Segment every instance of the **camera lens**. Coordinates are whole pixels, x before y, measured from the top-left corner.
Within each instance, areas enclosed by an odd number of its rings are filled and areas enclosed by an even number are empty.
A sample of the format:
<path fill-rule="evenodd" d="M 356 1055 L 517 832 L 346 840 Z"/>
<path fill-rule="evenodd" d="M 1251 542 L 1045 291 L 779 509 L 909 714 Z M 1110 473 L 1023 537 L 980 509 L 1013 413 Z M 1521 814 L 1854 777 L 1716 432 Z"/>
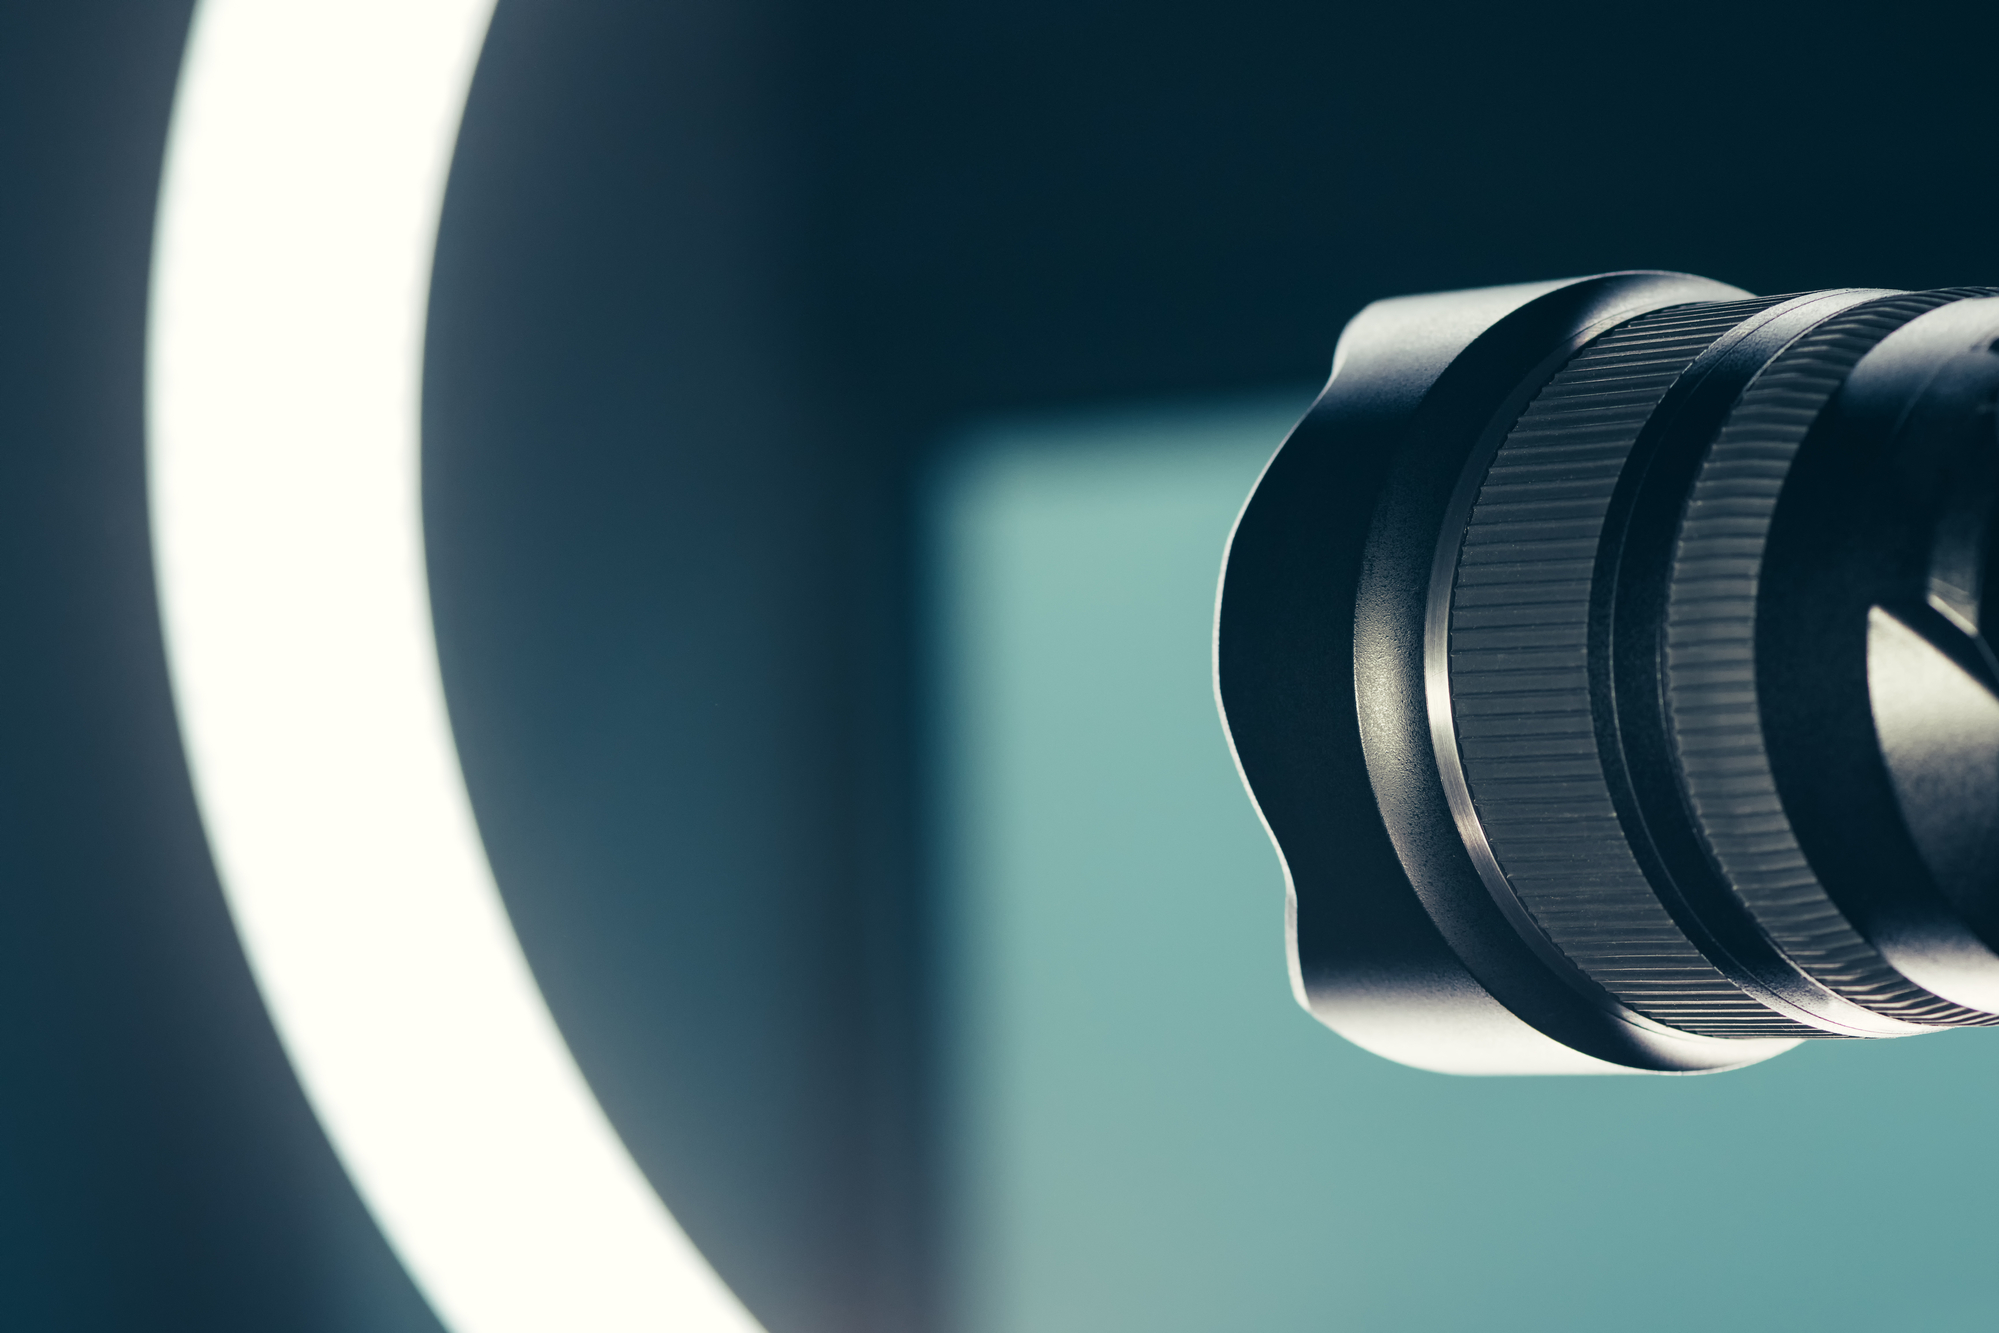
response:
<path fill-rule="evenodd" d="M 1350 1040 L 1408 1065 L 1464 1073 L 1705 1071 L 1764 1060 L 1803 1039 L 1901 1036 L 1999 1021 L 1999 657 L 1999 547 L 1991 538 L 1999 487 L 1999 289 L 1842 289 L 1764 298 L 1690 275 L 1646 272 L 1387 300 L 1364 309 L 1343 332 L 1328 387 L 1267 468 L 1232 534 L 1217 613 L 1217 690 L 1242 774 L 1286 866 L 1293 985 L 1302 1004 Z"/>

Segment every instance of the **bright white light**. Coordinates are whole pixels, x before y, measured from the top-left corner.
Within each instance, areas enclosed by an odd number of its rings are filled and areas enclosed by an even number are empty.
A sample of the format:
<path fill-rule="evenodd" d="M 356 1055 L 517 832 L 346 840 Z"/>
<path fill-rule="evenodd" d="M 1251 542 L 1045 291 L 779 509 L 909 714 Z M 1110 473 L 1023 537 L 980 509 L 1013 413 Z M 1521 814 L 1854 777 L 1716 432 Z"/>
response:
<path fill-rule="evenodd" d="M 649 1189 L 582 1079 L 535 986 L 496 892 L 473 821 L 446 716 L 429 613 L 419 510 L 418 408 L 428 280 L 444 183 L 491 0 L 203 0 L 191 38 L 173 122 L 155 257 L 149 373 L 152 507 L 159 582 L 177 702 L 203 817 L 238 928 L 277 1026 L 321 1121 L 387 1235 L 442 1319 L 459 1333 L 567 1330 L 752 1330 L 755 1326 Z"/>

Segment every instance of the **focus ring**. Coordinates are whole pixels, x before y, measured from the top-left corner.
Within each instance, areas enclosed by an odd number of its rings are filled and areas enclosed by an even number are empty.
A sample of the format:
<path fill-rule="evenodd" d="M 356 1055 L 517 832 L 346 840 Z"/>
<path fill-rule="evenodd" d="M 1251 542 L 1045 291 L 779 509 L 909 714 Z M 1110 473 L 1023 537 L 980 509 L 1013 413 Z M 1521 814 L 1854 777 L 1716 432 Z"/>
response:
<path fill-rule="evenodd" d="M 1588 629 L 1597 545 L 1620 472 L 1645 423 L 1680 375 L 1715 340 L 1778 298 L 1675 308 L 1640 317 L 1595 340 L 1553 377 L 1523 413 L 1491 460 L 1463 533 L 1451 593 L 1449 652 L 1451 706 L 1460 760 L 1477 820 L 1508 889 L 1544 934 L 1577 969 L 1632 1011 L 1682 1031 L 1725 1038 L 1823 1035 L 1777 1014 L 1740 989 L 1701 954 L 1662 906 L 1625 840 L 1598 755 L 1588 668 Z"/>
<path fill-rule="evenodd" d="M 1872 1012 L 1915 1024 L 1990 1025 L 1999 1017 L 1952 1003 L 1914 985 L 1891 967 L 1842 915 L 1814 874 L 1786 819 L 1763 741 L 1755 675 L 1754 635 L 1761 560 L 1779 493 L 1799 446 L 1848 373 L 1884 337 L 1917 316 L 1958 299 L 1994 294 L 1988 289 L 1954 289 L 1875 300 L 1832 318 L 1785 349 L 1746 388 L 1705 457 L 1686 506 L 1673 555 L 1662 668 L 1668 730 L 1687 800 L 1710 855 L 1771 942 L 1814 980 Z"/>

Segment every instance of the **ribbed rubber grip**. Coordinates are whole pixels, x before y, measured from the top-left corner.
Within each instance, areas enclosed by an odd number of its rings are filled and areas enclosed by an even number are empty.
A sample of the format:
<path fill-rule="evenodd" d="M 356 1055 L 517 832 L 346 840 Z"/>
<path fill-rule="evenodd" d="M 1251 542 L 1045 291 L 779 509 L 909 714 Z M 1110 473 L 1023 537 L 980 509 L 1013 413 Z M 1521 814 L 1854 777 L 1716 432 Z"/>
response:
<path fill-rule="evenodd" d="M 1638 318 L 1593 341 L 1546 384 L 1515 424 L 1488 467 L 1464 531 L 1451 596 L 1449 655 L 1452 709 L 1461 764 L 1482 831 L 1512 892 L 1545 935 L 1580 971 L 1631 1010 L 1666 1025 L 1696 1034 L 1733 1037 L 1823 1035 L 1781 1016 L 1742 991 L 1700 953 L 1662 906 L 1626 842 L 1600 762 L 1591 703 L 1587 637 L 1598 542 L 1620 472 L 1647 419 L 1694 358 L 1742 320 L 1783 298 L 1673 308 Z"/>
<path fill-rule="evenodd" d="M 1891 332 L 1918 316 L 1960 298 L 1993 295 L 1992 289 L 1970 288 L 1914 293 L 1876 300 L 1837 315 L 1788 346 L 1748 385 L 1709 449 L 1689 497 L 1675 546 L 1668 597 L 1663 674 L 1670 739 L 1698 830 L 1725 878 L 1774 944 L 1808 975 L 1843 997 L 1873 1012 L 1912 1023 L 1966 1026 L 1999 1024 L 1999 1018 L 1942 999 L 1906 980 L 1847 922 L 1815 876 L 1785 816 L 1763 742 L 1755 669 L 1758 581 L 1766 542 L 1783 480 L 1813 423 L 1861 358 Z"/>

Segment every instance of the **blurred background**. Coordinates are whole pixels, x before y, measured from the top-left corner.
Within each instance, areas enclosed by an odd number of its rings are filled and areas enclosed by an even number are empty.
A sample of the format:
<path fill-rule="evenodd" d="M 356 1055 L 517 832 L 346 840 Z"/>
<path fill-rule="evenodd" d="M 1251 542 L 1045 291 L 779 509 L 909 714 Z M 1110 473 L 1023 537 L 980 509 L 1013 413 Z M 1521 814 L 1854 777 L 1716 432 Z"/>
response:
<path fill-rule="evenodd" d="M 853 0 L 501 0 L 467 111 L 438 250 L 426 371 L 425 521 L 446 689 L 483 836 L 536 975 L 599 1100 L 676 1215 L 773 1333 L 1686 1328 L 1969 1329 L 1990 1323 L 1999 1041 L 1987 1032 L 1807 1048 L 1751 1070 L 1701 1079 L 1460 1080 L 1402 1069 L 1348 1047 L 1291 1005 L 1282 964 L 1280 873 L 1231 769 L 1207 687 L 1208 620 L 1223 539 L 1259 467 L 1315 392 L 1344 319 L 1376 296 L 1633 267 L 1681 268 L 1761 291 L 1993 282 L 1989 6 L 1414 6 Z M 168 697 L 147 546 L 141 412 L 147 263 L 162 144 L 189 6 L 169 0 L 11 1 L 0 6 L 0 659 L 0 1310 L 19 1329 L 437 1330 L 326 1146 L 256 997 L 202 841 Z"/>

